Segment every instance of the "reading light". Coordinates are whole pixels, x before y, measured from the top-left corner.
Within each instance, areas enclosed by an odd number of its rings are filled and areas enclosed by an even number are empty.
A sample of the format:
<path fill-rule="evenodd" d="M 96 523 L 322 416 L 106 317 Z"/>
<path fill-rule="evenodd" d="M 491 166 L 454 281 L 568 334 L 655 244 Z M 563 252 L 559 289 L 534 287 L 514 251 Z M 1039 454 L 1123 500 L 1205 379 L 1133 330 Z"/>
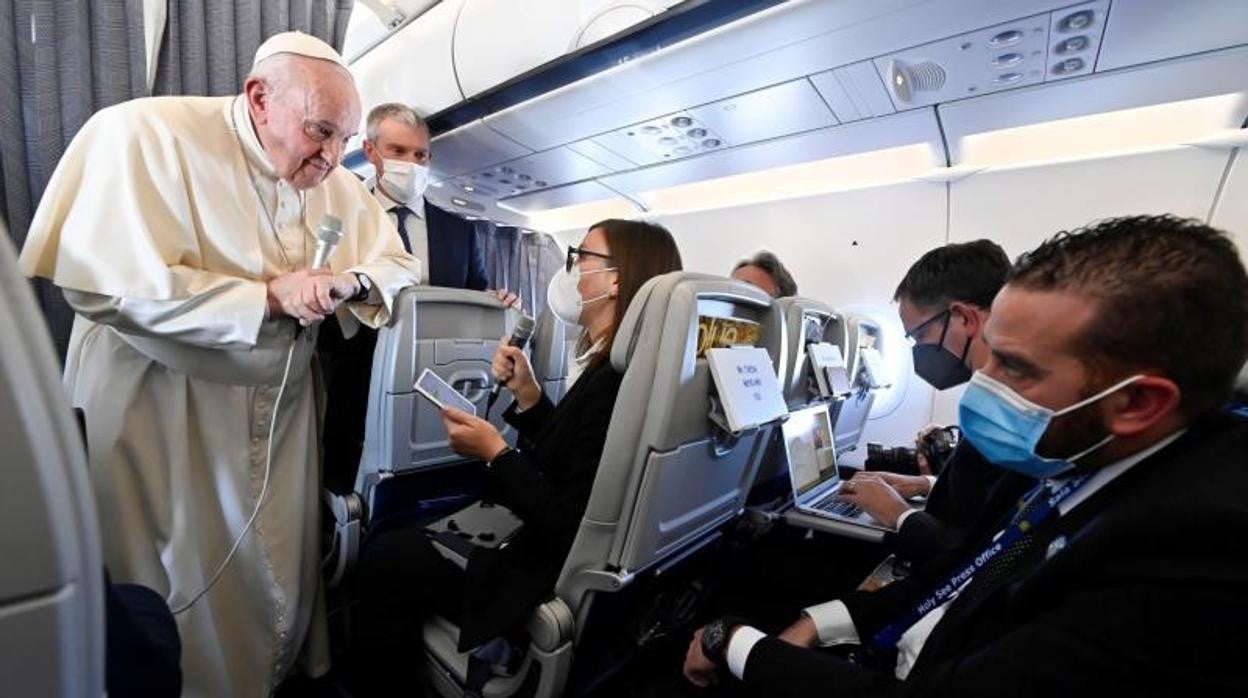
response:
<path fill-rule="evenodd" d="M 988 45 L 993 48 L 1004 48 L 1019 43 L 1023 37 L 1023 32 L 1015 29 L 999 32 L 988 40 Z"/>
<path fill-rule="evenodd" d="M 999 69 L 1010 67 L 1022 62 L 1023 58 L 1022 54 L 1015 52 L 1010 52 L 995 57 L 990 63 L 991 67 Z"/>

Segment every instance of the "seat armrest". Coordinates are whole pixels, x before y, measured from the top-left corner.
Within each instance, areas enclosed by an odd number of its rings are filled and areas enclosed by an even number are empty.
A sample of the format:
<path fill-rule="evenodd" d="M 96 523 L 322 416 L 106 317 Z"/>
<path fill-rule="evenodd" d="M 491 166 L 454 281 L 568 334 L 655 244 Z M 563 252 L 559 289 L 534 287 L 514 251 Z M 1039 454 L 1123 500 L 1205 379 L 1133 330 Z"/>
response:
<path fill-rule="evenodd" d="M 573 640 L 575 629 L 575 623 L 573 613 L 566 603 L 556 596 L 536 608 L 525 628 L 534 647 L 547 652 L 553 652 L 562 645 Z"/>

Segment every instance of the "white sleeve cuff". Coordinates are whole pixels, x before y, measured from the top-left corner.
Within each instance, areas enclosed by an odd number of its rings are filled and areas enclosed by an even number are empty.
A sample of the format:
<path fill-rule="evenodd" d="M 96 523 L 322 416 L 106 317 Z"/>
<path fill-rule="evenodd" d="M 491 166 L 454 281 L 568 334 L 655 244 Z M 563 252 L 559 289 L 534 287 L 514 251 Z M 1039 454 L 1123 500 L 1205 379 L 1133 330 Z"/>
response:
<path fill-rule="evenodd" d="M 846 606 L 840 600 L 835 600 L 807 608 L 803 611 L 815 624 L 820 645 L 827 646 L 845 644 L 859 644 L 860 640 L 852 618 Z"/>
<path fill-rule="evenodd" d="M 938 476 L 932 475 L 925 475 L 929 482 L 929 495 L 931 489 L 935 484 Z"/>
<path fill-rule="evenodd" d="M 921 510 L 919 509 L 911 508 L 898 516 L 896 524 L 896 530 L 899 531 L 906 520 L 909 516 Z"/>
<path fill-rule="evenodd" d="M 738 679 L 742 679 L 746 663 L 749 655 L 755 645 L 767 635 L 750 626 L 741 626 L 733 634 L 726 652 L 726 661 L 730 672 Z"/>

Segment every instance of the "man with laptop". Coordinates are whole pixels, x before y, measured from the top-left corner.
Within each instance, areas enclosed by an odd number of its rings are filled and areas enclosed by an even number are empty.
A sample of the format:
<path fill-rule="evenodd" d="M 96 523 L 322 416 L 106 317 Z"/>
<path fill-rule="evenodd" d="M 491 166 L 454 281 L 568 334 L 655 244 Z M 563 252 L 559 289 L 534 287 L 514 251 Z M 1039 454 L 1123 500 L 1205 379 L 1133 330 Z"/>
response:
<path fill-rule="evenodd" d="M 1248 484 L 1248 422 L 1223 410 L 1248 347 L 1248 276 L 1229 237 L 1197 221 L 1162 216 L 1109 219 L 1075 234 L 1061 233 L 1019 260 L 996 299 L 984 335 L 990 358 L 970 382 L 959 409 L 963 434 L 993 464 L 1041 480 L 1011 513 L 978 520 L 957 552 L 919 567 L 914 574 L 875 593 L 855 593 L 831 603 L 816 635 L 822 645 L 851 644 L 861 648 L 853 661 L 765 636 L 738 619 L 717 619 L 696 634 L 687 654 L 684 673 L 697 686 L 737 677 L 746 693 L 803 696 L 816 692 L 841 696 L 944 695 L 993 696 L 1245 694 L 1248 676 L 1239 665 L 1243 634 L 1234 619 L 1248 617 L 1248 557 L 1234 553 L 1248 521 L 1242 494 Z"/>
<path fill-rule="evenodd" d="M 959 546 L 968 527 L 983 514 L 1003 512 L 1034 484 L 1034 479 L 991 466 L 965 438 L 951 455 L 938 478 L 862 471 L 846 482 L 821 483 L 810 489 L 836 490 L 836 496 L 821 505 L 825 508 L 841 507 L 839 514 L 810 509 L 797 494 L 798 482 L 793 482 L 797 504 L 805 513 L 886 529 L 886 543 L 902 558 L 919 564 Z M 915 374 L 940 391 L 968 382 L 972 373 L 986 363 L 990 353 L 982 335 L 993 299 L 1004 283 L 1011 264 L 1001 247 L 987 239 L 949 244 L 930 250 L 911 266 L 895 291 L 899 315 L 912 346 Z M 916 496 L 928 497 L 924 509 L 912 508 L 906 500 Z"/>

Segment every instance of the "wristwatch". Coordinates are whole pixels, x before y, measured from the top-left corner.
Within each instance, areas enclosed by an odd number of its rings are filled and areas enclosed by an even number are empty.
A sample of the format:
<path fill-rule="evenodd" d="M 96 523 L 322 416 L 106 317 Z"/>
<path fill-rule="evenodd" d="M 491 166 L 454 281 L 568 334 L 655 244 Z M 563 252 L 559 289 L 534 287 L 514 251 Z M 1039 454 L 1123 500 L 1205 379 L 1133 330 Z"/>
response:
<path fill-rule="evenodd" d="M 515 451 L 515 449 L 509 446 L 507 446 L 491 459 L 486 464 L 487 469 L 492 469 L 495 463 L 507 455 Z"/>
<path fill-rule="evenodd" d="M 359 285 L 359 289 L 356 294 L 349 299 L 351 302 L 357 302 L 365 300 L 370 296 L 373 285 L 373 283 L 369 277 L 359 272 L 353 272 L 354 275 Z"/>
<path fill-rule="evenodd" d="M 735 627 L 746 624 L 746 620 L 736 617 L 726 616 L 713 621 L 704 627 L 701 639 L 701 648 L 704 656 L 717 666 L 722 668 L 726 666 L 726 655 L 730 632 Z"/>

